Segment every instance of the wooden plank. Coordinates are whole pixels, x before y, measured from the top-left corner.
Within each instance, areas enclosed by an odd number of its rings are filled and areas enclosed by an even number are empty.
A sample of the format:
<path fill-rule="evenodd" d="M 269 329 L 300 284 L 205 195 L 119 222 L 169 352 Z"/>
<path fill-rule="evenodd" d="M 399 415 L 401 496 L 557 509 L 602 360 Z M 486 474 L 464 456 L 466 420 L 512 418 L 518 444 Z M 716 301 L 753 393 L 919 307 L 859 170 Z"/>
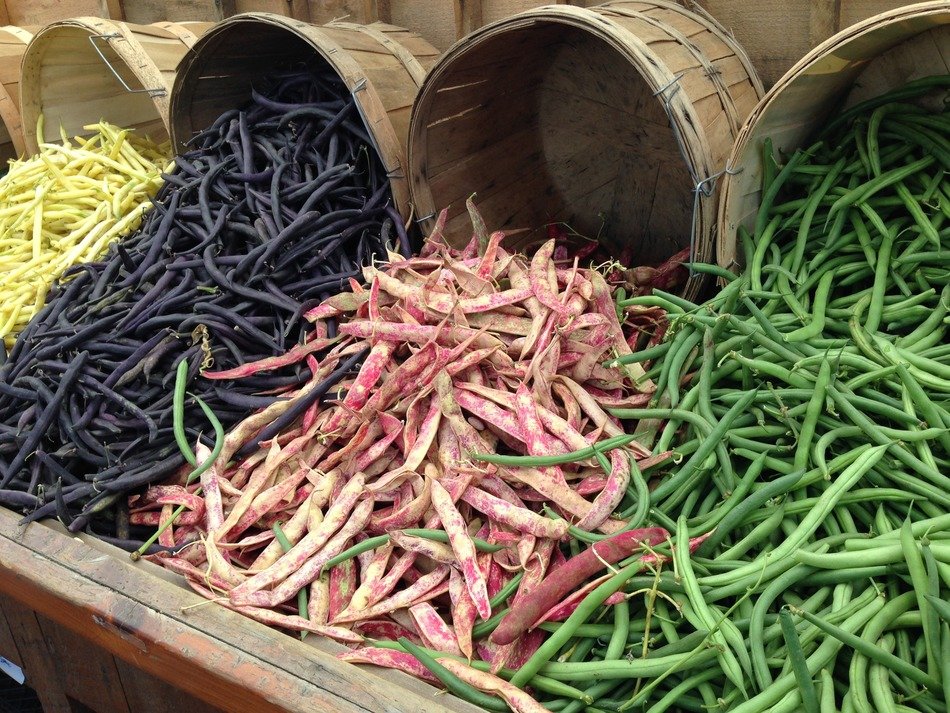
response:
<path fill-rule="evenodd" d="M 220 0 L 121 0 L 125 21 L 140 24 L 147 24 L 166 21 L 177 22 L 192 22 L 196 21 L 213 22 L 223 19 Z"/>
<path fill-rule="evenodd" d="M 483 0 L 455 0 L 454 5 L 456 29 L 456 36 L 460 38 L 469 34 L 483 25 Z"/>
<path fill-rule="evenodd" d="M 325 24 L 332 21 L 343 21 L 355 23 L 368 24 L 380 18 L 376 15 L 377 9 L 373 7 L 374 3 L 364 0 L 309 0 L 309 12 L 310 22 L 316 24 Z"/>
<path fill-rule="evenodd" d="M 16 515 L 0 508 L 0 592 L 15 597 L 119 659 L 211 705 L 228 710 L 279 711 L 319 711 L 327 713 L 407 713 L 413 711 L 477 713 L 476 708 L 448 696 L 435 696 L 436 689 L 394 671 L 379 676 L 334 658 L 343 647 L 324 640 L 302 642 L 216 605 L 192 606 L 207 601 L 165 578 L 172 576 L 146 562 L 135 565 L 124 556 L 105 555 L 102 550 L 115 551 L 96 542 L 97 548 L 40 524 L 18 529 Z"/>
<path fill-rule="evenodd" d="M 475 195 L 475 201 L 487 224 L 491 224 L 494 229 L 528 229 L 534 231 L 546 223 L 563 217 L 563 203 L 559 195 L 550 190 L 549 180 L 542 167 L 532 171 L 526 171 L 520 175 L 514 172 L 499 172 L 498 181 L 486 186 Z M 445 235 L 454 240 L 457 246 L 464 244 L 471 235 L 471 222 L 464 205 L 465 195 L 459 195 L 451 201 L 451 207 L 456 214 L 447 221 Z M 524 195 L 536 196 L 543 195 L 546 200 L 524 201 Z M 517 240 L 520 244 L 527 236 L 519 234 Z"/>
<path fill-rule="evenodd" d="M 113 656 L 94 646 L 87 640 L 41 614 L 35 614 L 46 646 L 46 650 L 62 680 L 65 694 L 93 710 L 109 711 L 113 713 L 129 713 L 130 710 Z"/>
<path fill-rule="evenodd" d="M 571 4 L 563 0 L 481 0 L 481 18 L 482 25 L 497 21 L 518 13 L 544 5 Z M 601 4 L 601 0 L 596 1 L 587 4 Z M 575 2 L 576 5 L 581 5 L 581 2 Z"/>
<path fill-rule="evenodd" d="M 798 0 L 783 2 L 760 2 L 752 3 L 747 0 L 689 0 L 697 3 L 726 27 L 747 51 L 767 89 L 812 48 L 837 32 L 858 22 L 885 11 L 907 5 L 906 0 Z"/>
<path fill-rule="evenodd" d="M 896 0 L 837 0 L 838 10 L 837 24 L 834 31 L 839 31 L 860 21 L 903 5 L 911 4 L 907 2 L 900 2 Z"/>
<path fill-rule="evenodd" d="M 513 135 L 524 136 L 524 130 L 537 122 L 537 111 L 526 102 L 521 103 L 509 95 L 500 93 L 491 97 L 484 106 L 475 106 L 466 111 L 439 115 L 447 117 L 443 120 L 429 125 L 427 141 L 439 150 L 432 151 L 427 163 L 427 172 L 433 179 L 445 169 L 451 170 L 459 161 L 464 161 Z M 527 136 L 533 134 L 534 130 L 530 129 Z M 519 149 L 516 143 L 512 148 Z"/>
<path fill-rule="evenodd" d="M 839 30 L 839 22 L 841 6 L 841 0 L 826 0 L 828 1 L 811 3 L 809 18 L 808 36 L 809 46 L 813 47 Z"/>
<path fill-rule="evenodd" d="M 419 0 L 390 0 L 390 17 L 388 21 L 395 25 L 417 32 L 439 50 L 445 50 L 458 39 L 456 30 L 454 6 L 453 0 L 431 0 L 427 2 L 419 2 Z"/>
<path fill-rule="evenodd" d="M 223 19 L 232 16 L 237 13 L 236 0 L 214 0 L 215 6 L 220 9 L 215 18 L 217 20 Z"/>
<path fill-rule="evenodd" d="M 73 713 L 72 706 L 61 686 L 58 672 L 49 654 L 34 612 L 21 603 L 10 597 L 0 596 L 0 606 L 20 654 L 26 684 L 35 690 L 43 706 L 44 713 Z M 7 580 L 6 575 L 1 580 Z"/>
<path fill-rule="evenodd" d="M 4 541 L 0 560 L 15 575 L 4 578 L 3 587 L 13 585 L 34 607 L 50 616 L 69 617 L 79 633 L 103 649 L 165 679 L 169 684 L 180 687 L 212 704 L 224 708 L 236 709 L 242 700 L 250 710 L 263 711 L 295 710 L 293 704 L 285 699 L 289 692 L 305 701 L 307 685 L 301 680 L 294 686 L 279 683 L 274 671 L 260 664 L 245 652 L 231 650 L 208 636 L 196 636 L 181 625 L 115 591 L 77 575 L 51 559 L 40 560 L 34 551 Z M 56 674 L 39 666 L 39 660 L 49 663 L 48 656 L 39 655 L 27 664 L 34 672 L 33 681 L 41 682 Z M 327 698 L 321 708 L 334 713 L 353 713 L 364 709 Z M 203 665 L 194 658 L 214 660 L 223 668 L 218 671 L 203 671 L 201 676 L 195 676 Z M 49 585 L 26 577 L 27 558 L 32 561 L 33 574 L 42 575 Z M 38 652 L 43 638 L 36 634 L 36 644 L 21 638 L 20 648 L 27 646 Z M 258 690 L 239 693 L 240 687 L 254 681 Z M 58 592 L 55 582 L 69 582 L 68 591 L 60 585 Z M 59 621 L 65 626 L 70 626 L 70 621 Z"/>
<path fill-rule="evenodd" d="M 38 25 L 43 25 L 66 18 L 81 16 L 105 16 L 108 6 L 105 5 L 105 0 L 6 0 L 6 6 L 8 17 L 4 24 L 11 24 L 19 26 Z"/>
<path fill-rule="evenodd" d="M 4 598 L 0 597 L 0 656 L 1 656 L 14 663 L 22 668 L 22 658 L 19 652 L 17 644 L 9 625 L 5 611 L 2 605 Z"/>
<path fill-rule="evenodd" d="M 310 12 L 307 0 L 235 0 L 235 9 L 237 13 L 252 12 L 269 12 L 309 22 Z"/>
<path fill-rule="evenodd" d="M 366 0 L 366 4 L 371 8 L 369 12 L 377 21 L 388 23 L 392 23 L 392 4 L 391 0 Z"/>
<path fill-rule="evenodd" d="M 165 0 L 123 0 L 122 3 L 126 21 L 139 24 L 147 24 L 170 19 L 167 10 Z"/>
<path fill-rule="evenodd" d="M 101 16 L 122 21 L 126 20 L 124 9 L 122 0 L 100 0 Z"/>
<path fill-rule="evenodd" d="M 141 711 L 152 713 L 221 713 L 220 709 L 214 707 L 167 684 L 120 659 L 114 659 L 115 663 L 129 709 L 134 713 Z"/>

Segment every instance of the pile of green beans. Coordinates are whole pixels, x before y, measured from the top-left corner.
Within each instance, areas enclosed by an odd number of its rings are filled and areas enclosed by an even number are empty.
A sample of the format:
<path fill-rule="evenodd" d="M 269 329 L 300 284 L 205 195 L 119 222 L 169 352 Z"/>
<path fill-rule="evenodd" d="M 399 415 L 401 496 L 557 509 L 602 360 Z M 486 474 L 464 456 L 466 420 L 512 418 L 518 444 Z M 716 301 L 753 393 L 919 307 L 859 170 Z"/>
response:
<path fill-rule="evenodd" d="M 738 277 L 711 266 L 692 266 L 716 275 L 726 285 L 709 301 L 699 305 L 661 292 L 620 302 L 618 306 L 657 305 L 667 309 L 672 324 L 661 350 L 624 357 L 626 362 L 650 359 L 647 375 L 657 386 L 650 408 L 614 410 L 621 418 L 662 420 L 653 451 L 675 450 L 674 463 L 653 474 L 647 522 L 675 531 L 673 581 L 659 578 L 652 616 L 660 631 L 649 631 L 651 657 L 643 658 L 639 640 L 621 654 L 639 679 L 621 679 L 588 710 L 838 711 L 860 713 L 903 711 L 947 712 L 950 695 L 950 635 L 945 604 L 950 586 L 950 357 L 946 336 L 950 306 L 950 114 L 944 109 L 950 76 L 923 79 L 839 114 L 811 144 L 781 162 L 766 142 L 761 206 L 751 231 L 740 231 L 746 268 Z M 694 644 L 659 673 L 650 666 L 653 648 L 689 639 Z M 712 533 L 692 558 L 678 544 L 703 533 Z M 608 621 L 609 613 L 597 611 L 585 623 Z M 646 619 L 648 601 L 637 608 Z"/>
<path fill-rule="evenodd" d="M 811 145 L 783 159 L 766 143 L 761 207 L 753 229 L 742 234 L 746 268 L 738 277 L 713 266 L 691 266 L 716 275 L 726 286 L 700 305 L 661 291 L 619 302 L 617 306 L 654 305 L 667 309 L 671 324 L 664 344 L 615 361 L 643 363 L 656 390 L 649 408 L 613 410 L 614 415 L 642 423 L 636 434 L 658 454 L 672 449 L 673 457 L 647 473 L 649 492 L 634 480 L 621 508 L 636 509 L 644 525 L 662 526 L 673 533 L 671 564 L 644 566 L 634 558 L 617 564 L 565 622 L 545 622 L 546 641 L 518 670 L 501 669 L 499 675 L 531 691 L 546 709 L 567 713 L 615 711 L 945 713 L 950 709 L 950 521 L 950 352 L 946 337 L 950 307 L 950 116 L 945 109 L 950 75 L 924 79 L 838 114 Z M 686 542 L 703 533 L 710 535 L 692 556 Z M 628 594 L 620 604 L 603 604 L 617 590 Z"/>

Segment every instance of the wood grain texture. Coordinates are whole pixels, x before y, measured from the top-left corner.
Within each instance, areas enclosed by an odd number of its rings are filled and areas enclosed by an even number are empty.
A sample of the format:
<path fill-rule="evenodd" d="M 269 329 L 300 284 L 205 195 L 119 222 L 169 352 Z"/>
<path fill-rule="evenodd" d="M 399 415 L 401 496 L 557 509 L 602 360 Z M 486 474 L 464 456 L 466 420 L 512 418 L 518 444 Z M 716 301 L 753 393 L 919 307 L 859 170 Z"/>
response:
<path fill-rule="evenodd" d="M 8 16 L 4 23 L 21 26 L 32 25 L 43 25 L 70 17 L 84 16 L 109 17 L 110 11 L 115 12 L 117 8 L 102 0 L 4 0 Z"/>
<path fill-rule="evenodd" d="M 183 22 L 200 21 L 215 22 L 220 21 L 234 12 L 233 0 L 174 0 L 166 0 L 166 19 L 175 22 Z"/>
<path fill-rule="evenodd" d="M 3 606 L 3 598 L 0 598 L 0 655 L 22 668 L 22 658 L 19 652 L 16 640 L 14 637 L 7 619 L 8 614 Z"/>
<path fill-rule="evenodd" d="M 484 4 L 483 0 L 455 0 L 454 4 L 455 12 L 455 18 L 456 38 L 462 38 L 485 24 L 483 9 Z"/>
<path fill-rule="evenodd" d="M 19 87 L 20 83 L 20 65 L 27 46 L 33 35 L 32 28 L 22 28 L 14 26 L 0 27 L 0 161 L 5 165 L 7 160 L 23 154 L 26 149 L 20 107 Z"/>
<path fill-rule="evenodd" d="M 61 686 L 67 695 L 93 710 L 114 713 L 135 713 L 128 704 L 119 676 L 114 657 L 103 650 L 92 646 L 82 637 L 41 614 L 34 612 L 44 644 L 42 652 L 51 662 L 55 662 L 55 671 Z"/>
<path fill-rule="evenodd" d="M 432 0 L 422 3 L 417 0 L 390 0 L 390 22 L 418 33 L 439 50 L 445 50 L 455 42 L 458 37 L 455 3 L 451 0 Z"/>
<path fill-rule="evenodd" d="M 234 10 L 235 14 L 251 12 L 265 12 L 278 14 L 307 22 L 310 22 L 310 8 L 307 0 L 234 0 Z"/>
<path fill-rule="evenodd" d="M 72 713 L 72 705 L 61 686 L 53 661 L 49 658 L 38 620 L 34 611 L 23 603 L 11 597 L 0 595 L 0 606 L 12 636 L 20 653 L 20 664 L 25 676 L 25 683 L 36 691 L 45 713 Z"/>
<path fill-rule="evenodd" d="M 113 19 L 119 19 L 138 24 L 147 24 L 166 20 L 172 17 L 178 18 L 177 13 L 172 13 L 173 9 L 166 0 L 122 0 L 122 7 L 123 17 L 109 16 Z M 209 5 L 211 3 L 201 3 Z"/>
<path fill-rule="evenodd" d="M 152 713 L 222 713 L 221 709 L 210 705 L 168 684 L 121 659 L 113 659 L 118 676 L 129 710 L 133 713 L 145 711 Z"/>
<path fill-rule="evenodd" d="M 115 665 L 124 685 L 138 670 L 214 708 L 260 712 L 319 711 L 329 713 L 408 713 L 412 711 L 478 713 L 474 707 L 438 693 L 434 688 L 394 671 L 380 676 L 334 658 L 343 647 L 327 641 L 301 641 L 207 602 L 181 585 L 179 579 L 144 561 L 135 566 L 124 553 L 97 542 L 88 543 L 38 523 L 19 529 L 16 515 L 0 508 L 0 605 L 20 648 L 40 652 L 46 645 L 36 616 L 55 622 L 103 653 L 124 662 L 135 671 Z M 56 678 L 46 655 L 24 662 L 37 680 Z"/>
<path fill-rule="evenodd" d="M 811 49 L 846 27 L 885 11 L 895 9 L 910 4 L 902 0 L 788 0 L 781 2 L 749 2 L 745 0 L 682 0 L 688 6 L 697 3 L 723 24 L 747 50 L 765 85 L 770 87 Z"/>
<path fill-rule="evenodd" d="M 114 657 L 88 640 L 49 618 L 26 607 L 14 599 L 0 594 L 0 654 L 22 666 L 27 673 L 27 684 L 38 692 L 47 710 L 61 710 L 76 713 L 92 710 L 113 713 L 136 713 L 142 711 L 153 713 L 221 713 L 220 709 L 211 706 Z M 27 649 L 27 657 L 22 657 L 7 619 L 13 622 L 22 646 Z"/>
<path fill-rule="evenodd" d="M 334 21 L 342 21 L 367 24 L 379 20 L 387 22 L 391 21 L 390 17 L 381 15 L 380 8 L 377 3 L 370 0 L 309 0 L 309 21 L 315 24 L 323 24 Z"/>

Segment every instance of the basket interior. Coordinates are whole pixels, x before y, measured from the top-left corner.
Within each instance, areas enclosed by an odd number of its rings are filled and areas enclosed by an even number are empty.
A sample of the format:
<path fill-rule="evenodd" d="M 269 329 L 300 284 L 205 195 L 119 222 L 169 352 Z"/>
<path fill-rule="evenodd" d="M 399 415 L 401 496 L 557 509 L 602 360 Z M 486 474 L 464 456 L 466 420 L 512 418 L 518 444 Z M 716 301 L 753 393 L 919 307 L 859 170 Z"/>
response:
<path fill-rule="evenodd" d="M 36 84 L 40 110 L 44 118 L 43 136 L 38 140 L 59 142 L 61 135 L 60 126 L 68 136 L 90 134 L 83 127 L 103 119 L 121 127 L 131 129 L 156 141 L 167 140 L 167 131 L 158 110 L 147 91 L 127 91 L 117 79 L 110 65 L 132 90 L 154 89 L 158 87 L 144 87 L 132 68 L 122 60 L 106 38 L 96 38 L 88 28 L 61 25 L 50 29 L 37 38 L 36 63 L 32 66 L 40 72 Z M 97 46 L 108 63 L 96 51 Z M 34 127 L 24 127 L 28 133 Z"/>
<path fill-rule="evenodd" d="M 691 220 L 691 180 L 663 104 L 629 60 L 616 48 L 590 31 L 554 21 L 535 21 L 530 25 L 484 35 L 455 57 L 431 83 L 416 110 L 426 123 L 413 127 L 411 154 L 416 190 L 429 191 L 434 210 L 449 207 L 448 240 L 463 245 L 472 233 L 463 202 L 472 194 L 490 229 L 530 229 L 527 238 L 519 234 L 519 245 L 544 237 L 543 226 L 556 221 L 587 237 L 597 237 L 616 256 L 626 249 L 633 263 L 657 263 L 681 248 L 689 240 Z"/>

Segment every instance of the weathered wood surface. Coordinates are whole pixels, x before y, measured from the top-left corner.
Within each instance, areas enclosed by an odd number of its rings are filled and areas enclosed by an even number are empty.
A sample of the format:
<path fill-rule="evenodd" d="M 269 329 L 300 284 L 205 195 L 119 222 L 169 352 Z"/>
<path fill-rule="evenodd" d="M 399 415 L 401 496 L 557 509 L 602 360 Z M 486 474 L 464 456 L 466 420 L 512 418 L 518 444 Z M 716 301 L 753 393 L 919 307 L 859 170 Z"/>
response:
<path fill-rule="evenodd" d="M 39 623 L 35 613 L 27 607 L 16 600 L 0 596 L 0 607 L 3 621 L 15 646 L 15 651 L 11 651 L 16 663 L 21 666 L 26 674 L 26 683 L 35 689 L 46 713 L 71 713 L 71 705 L 56 676 L 52 660 L 46 655 Z M 11 658 L 11 654 L 4 653 L 5 658 Z"/>
<path fill-rule="evenodd" d="M 21 26 L 30 25 L 42 25 L 69 17 L 86 16 L 111 17 L 115 19 L 123 19 L 123 0 L 0 0 L 0 25 L 12 24 Z"/>
<path fill-rule="evenodd" d="M 7 160 L 22 155 L 25 150 L 24 136 L 20 111 L 20 101 L 19 90 L 21 61 L 27 45 L 32 38 L 34 28 L 26 28 L 9 25 L 0 27 L 0 161 L 4 166 Z"/>
<path fill-rule="evenodd" d="M 0 24 L 42 24 L 82 15 L 93 15 L 143 24 L 161 21 L 217 21 L 241 12 L 258 11 L 273 12 L 307 22 L 321 24 L 335 20 L 363 23 L 379 21 L 395 24 L 419 33 L 439 50 L 445 50 L 454 42 L 486 24 L 541 5 L 562 4 L 589 7 L 600 4 L 601 0 L 371 0 L 191 0 L 0 0 Z M 678 0 L 684 7 L 705 10 L 726 27 L 746 49 L 766 87 L 770 86 L 812 48 L 842 29 L 878 13 L 911 4 L 905 0 L 840 0 L 832 1 L 794 0 L 787 2 L 736 0 Z"/>
<path fill-rule="evenodd" d="M 90 710 L 105 713 L 136 713 L 143 710 L 152 713 L 220 713 L 220 709 L 207 704 L 118 659 L 71 630 L 36 612 L 16 599 L 0 594 L 0 654 L 21 666 L 26 674 L 26 684 L 35 690 L 46 712 L 86 713 Z"/>
<path fill-rule="evenodd" d="M 9 647 L 12 639 L 16 650 L 1 654 L 22 665 L 29 679 L 44 693 L 46 710 L 73 713 L 73 701 L 102 712 L 125 710 L 110 693 L 91 683 L 77 686 L 74 679 L 86 676 L 124 692 L 126 709 L 157 711 L 253 710 L 257 712 L 318 711 L 325 713 L 407 713 L 411 711 L 477 713 L 477 709 L 397 672 L 376 672 L 339 661 L 331 652 L 342 648 L 328 641 L 301 641 L 204 601 L 159 568 L 144 562 L 135 565 L 117 550 L 96 542 L 87 542 L 41 524 L 18 528 L 18 516 L 0 507 L 0 646 Z M 154 701 L 161 696 L 169 697 L 160 709 Z"/>
<path fill-rule="evenodd" d="M 747 50 L 760 76 L 767 87 L 772 85 L 810 50 L 842 29 L 882 12 L 911 4 L 905 0 L 797 0 L 778 2 L 770 0 L 755 2 L 747 0 L 682 0 L 686 6 L 700 5 L 726 27 Z"/>

